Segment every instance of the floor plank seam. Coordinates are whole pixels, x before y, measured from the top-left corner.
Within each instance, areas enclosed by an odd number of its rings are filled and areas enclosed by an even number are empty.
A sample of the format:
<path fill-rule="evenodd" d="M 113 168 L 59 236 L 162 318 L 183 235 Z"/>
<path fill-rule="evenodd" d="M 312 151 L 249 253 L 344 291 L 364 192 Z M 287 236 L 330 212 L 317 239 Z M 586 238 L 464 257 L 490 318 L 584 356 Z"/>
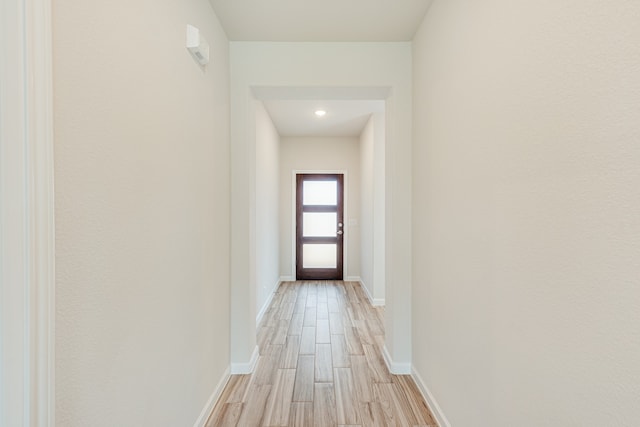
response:
<path fill-rule="evenodd" d="M 405 425 L 410 426 L 437 426 L 436 422 L 412 377 L 393 375 L 389 372 L 382 353 L 384 345 L 384 308 L 372 306 L 360 283 L 336 281 L 304 281 L 300 282 L 281 282 L 257 329 L 259 356 L 254 374 L 231 376 L 205 426 L 316 426 L 320 427 Z"/>

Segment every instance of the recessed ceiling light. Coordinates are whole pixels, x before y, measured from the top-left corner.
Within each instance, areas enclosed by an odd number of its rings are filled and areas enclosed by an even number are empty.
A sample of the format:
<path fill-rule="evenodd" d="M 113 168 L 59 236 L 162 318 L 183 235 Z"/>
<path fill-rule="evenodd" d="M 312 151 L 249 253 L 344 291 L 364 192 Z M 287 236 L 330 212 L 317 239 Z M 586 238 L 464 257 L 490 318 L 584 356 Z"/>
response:
<path fill-rule="evenodd" d="M 324 110 L 317 110 L 316 112 L 315 110 L 315 115 L 319 117 L 321 117 L 325 116 L 327 112 Z"/>

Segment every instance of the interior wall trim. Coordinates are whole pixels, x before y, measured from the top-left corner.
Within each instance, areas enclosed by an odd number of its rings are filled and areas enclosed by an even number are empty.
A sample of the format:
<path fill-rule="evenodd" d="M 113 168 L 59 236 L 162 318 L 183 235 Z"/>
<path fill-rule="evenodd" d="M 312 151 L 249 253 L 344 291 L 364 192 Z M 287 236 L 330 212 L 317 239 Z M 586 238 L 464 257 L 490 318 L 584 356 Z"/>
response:
<path fill-rule="evenodd" d="M 415 367 L 412 367 L 411 375 L 418 387 L 430 410 L 436 419 L 439 427 L 452 427 L 441 408 L 437 402 L 434 396 L 429 389 L 426 383 L 418 372 Z"/>
<path fill-rule="evenodd" d="M 51 0 L 5 0 L 0 5 L 0 50 L 4 53 L 0 60 L 0 217 L 0 425 L 21 425 L 33 427 L 55 426 L 55 329 L 55 290 L 53 128 L 52 50 Z"/>
<path fill-rule="evenodd" d="M 276 292 L 280 285 L 283 279 L 278 279 L 275 284 L 272 288 L 270 293 L 265 302 L 258 313 L 256 317 L 256 326 L 258 326 L 264 317 L 274 297 Z"/>
<path fill-rule="evenodd" d="M 396 375 L 411 375 L 411 363 L 402 363 L 394 362 L 385 344 L 383 348 L 383 357 L 386 364 L 391 374 Z"/>
<path fill-rule="evenodd" d="M 208 420 L 212 414 L 216 404 L 228 382 L 230 378 L 230 368 L 227 368 L 214 390 L 204 407 L 194 425 L 194 427 L 205 427 Z"/>
<path fill-rule="evenodd" d="M 374 299 L 370 293 L 370 292 L 363 280 L 359 277 L 358 277 L 348 281 L 355 281 L 359 282 L 372 306 L 377 307 L 381 307 L 385 306 L 385 299 L 383 298 L 378 299 Z"/>
<path fill-rule="evenodd" d="M 244 375 L 253 373 L 257 364 L 259 357 L 259 350 L 258 346 L 255 346 L 254 350 L 251 357 L 250 361 L 246 363 L 231 363 L 230 370 L 230 375 Z"/>

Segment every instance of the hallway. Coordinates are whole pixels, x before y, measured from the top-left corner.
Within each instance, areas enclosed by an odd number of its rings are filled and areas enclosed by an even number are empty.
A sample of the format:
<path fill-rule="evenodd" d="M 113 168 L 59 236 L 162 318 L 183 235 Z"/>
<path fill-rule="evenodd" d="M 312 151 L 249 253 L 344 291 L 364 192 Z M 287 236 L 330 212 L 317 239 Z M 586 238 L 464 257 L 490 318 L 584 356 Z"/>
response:
<path fill-rule="evenodd" d="M 363 0 L 318 2 L 238 0 L 129 1 L 2 0 L 0 10 L 0 427 L 202 427 L 214 425 L 437 425 L 443 427 L 638 426 L 640 414 L 640 1 L 514 1 Z M 300 173 L 345 174 L 342 282 L 296 282 L 298 224 L 294 177 Z M 345 103 L 374 103 L 378 107 L 343 117 Z M 343 126 L 366 122 L 365 128 L 345 134 Z M 305 128 L 284 126 L 277 111 L 288 119 Z M 331 123 L 337 126 L 321 137 L 316 130 Z"/>
<path fill-rule="evenodd" d="M 389 374 L 381 352 L 384 342 L 384 309 L 372 307 L 358 282 L 337 281 L 282 282 L 258 330 L 258 341 L 260 352 L 258 366 L 252 375 L 232 376 L 206 426 L 337 426 L 350 425 L 373 426 L 436 426 L 435 421 L 410 376 L 397 376 Z"/>

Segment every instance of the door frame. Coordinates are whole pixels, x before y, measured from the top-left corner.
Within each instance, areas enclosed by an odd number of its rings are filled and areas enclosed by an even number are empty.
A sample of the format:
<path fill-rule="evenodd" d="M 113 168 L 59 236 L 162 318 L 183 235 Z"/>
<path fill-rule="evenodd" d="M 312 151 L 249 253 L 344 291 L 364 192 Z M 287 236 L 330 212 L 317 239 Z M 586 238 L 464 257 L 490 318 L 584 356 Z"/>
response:
<path fill-rule="evenodd" d="M 345 202 L 344 195 L 344 174 L 296 174 L 296 224 L 296 280 L 344 280 L 344 246 L 346 226 L 345 227 L 344 206 Z M 303 183 L 312 181 L 329 182 L 337 182 L 337 202 L 335 206 L 309 206 L 312 212 L 323 212 L 325 208 L 329 208 L 337 214 L 337 220 L 336 229 L 342 227 L 337 232 L 335 237 L 328 237 L 330 239 L 335 241 L 337 251 L 336 256 L 336 269 L 331 269 L 320 268 L 313 269 L 311 268 L 305 269 L 303 260 L 304 256 L 301 252 L 306 240 L 317 241 L 326 239 L 327 237 L 318 237 L 304 236 L 303 228 L 297 222 L 303 217 L 306 210 L 303 202 L 304 198 Z M 305 275 L 311 278 L 304 278 Z"/>
<path fill-rule="evenodd" d="M 321 169 L 317 170 L 299 169 L 292 170 L 291 179 L 292 198 L 291 199 L 291 233 L 292 237 L 291 242 L 291 277 L 294 281 L 296 277 L 297 233 L 296 196 L 296 176 L 299 174 L 339 174 L 343 175 L 343 213 L 345 238 L 343 238 L 343 280 L 348 277 L 348 227 L 348 174 L 346 170 L 333 170 Z"/>
<path fill-rule="evenodd" d="M 55 375 L 54 342 L 55 298 L 54 207 L 52 49 L 51 0 L 5 0 L 0 5 L 0 50 L 8 53 L 0 59 L 0 123 L 0 234 L 0 388 L 0 424 L 36 427 L 55 426 Z"/>

